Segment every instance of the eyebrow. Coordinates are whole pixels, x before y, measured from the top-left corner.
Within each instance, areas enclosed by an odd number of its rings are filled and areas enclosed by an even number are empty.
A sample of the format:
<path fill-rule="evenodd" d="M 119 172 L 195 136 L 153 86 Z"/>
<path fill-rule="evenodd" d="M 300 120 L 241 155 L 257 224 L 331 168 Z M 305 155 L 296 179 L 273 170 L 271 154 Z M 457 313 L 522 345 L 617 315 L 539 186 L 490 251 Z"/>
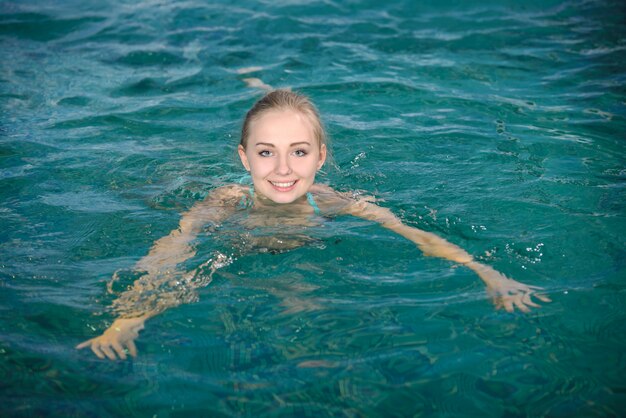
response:
<path fill-rule="evenodd" d="M 291 147 L 299 145 L 311 145 L 309 142 L 305 141 L 301 141 L 299 142 L 291 143 L 290 146 Z M 254 145 L 256 146 L 260 146 L 275 147 L 274 144 L 270 143 L 263 142 L 259 142 Z"/>

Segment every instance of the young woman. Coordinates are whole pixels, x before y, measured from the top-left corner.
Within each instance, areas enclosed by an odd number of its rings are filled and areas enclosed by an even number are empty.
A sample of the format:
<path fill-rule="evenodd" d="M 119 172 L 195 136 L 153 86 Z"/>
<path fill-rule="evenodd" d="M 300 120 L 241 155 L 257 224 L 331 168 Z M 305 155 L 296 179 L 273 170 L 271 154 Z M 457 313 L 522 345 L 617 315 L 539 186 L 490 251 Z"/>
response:
<path fill-rule="evenodd" d="M 156 242 L 148 254 L 137 263 L 135 269 L 146 273 L 115 300 L 113 306 L 119 317 L 103 334 L 79 344 L 76 348 L 90 347 L 99 358 L 125 359 L 127 355 L 136 356 L 137 351 L 134 342 L 147 319 L 170 307 L 186 302 L 193 298 L 188 289 L 208 284 L 215 270 L 227 264 L 227 258 L 221 254 L 209 261 L 210 275 L 197 281 L 193 271 L 182 276 L 177 266 L 195 254 L 191 243 L 208 224 L 219 229 L 220 224 L 235 214 L 246 211 L 241 220 L 245 228 L 288 227 L 313 228 L 321 222 L 320 215 L 329 216 L 351 215 L 373 221 L 415 243 L 425 255 L 444 258 L 472 269 L 484 282 L 497 307 L 512 311 L 516 308 L 524 312 L 538 305 L 530 299 L 532 295 L 545 302 L 551 301 L 546 297 L 533 292 L 539 288 L 523 284 L 508 278 L 492 268 L 474 260 L 470 254 L 434 234 L 404 224 L 389 210 L 364 199 L 359 199 L 315 182 L 316 173 L 323 165 L 327 156 L 326 136 L 317 111 L 306 96 L 287 90 L 276 90 L 269 93 L 253 106 L 244 120 L 238 152 L 242 163 L 251 176 L 252 185 L 233 184 L 213 190 L 204 201 L 198 203 L 182 216 L 179 227 Z M 250 246 L 279 251 L 301 246 L 307 240 L 299 234 L 278 236 L 249 236 Z"/>

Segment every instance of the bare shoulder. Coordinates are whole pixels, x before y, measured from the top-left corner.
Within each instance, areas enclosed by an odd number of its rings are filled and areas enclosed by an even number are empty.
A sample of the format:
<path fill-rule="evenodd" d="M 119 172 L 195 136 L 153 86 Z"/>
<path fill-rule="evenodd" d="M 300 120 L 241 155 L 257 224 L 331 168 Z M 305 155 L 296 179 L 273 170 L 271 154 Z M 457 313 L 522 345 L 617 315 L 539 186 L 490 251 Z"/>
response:
<path fill-rule="evenodd" d="M 356 192 L 343 192 L 337 191 L 329 186 L 316 184 L 310 189 L 318 205 L 324 214 L 333 215 L 351 215 L 384 223 L 389 222 L 395 222 L 397 219 L 389 209 L 377 205 L 377 199 L 369 195 Z"/>
<path fill-rule="evenodd" d="M 323 198 L 328 199 L 345 199 L 350 197 L 350 194 L 338 191 L 327 185 L 317 183 L 312 185 L 309 191 L 315 197 Z"/>
<path fill-rule="evenodd" d="M 334 189 L 327 185 L 319 183 L 314 183 L 309 190 L 314 195 L 330 193 L 337 193 Z"/>
<path fill-rule="evenodd" d="M 248 187 L 240 184 L 229 184 L 211 190 L 202 203 L 205 204 L 215 206 L 236 206 L 240 201 L 242 197 L 247 193 Z"/>
<path fill-rule="evenodd" d="M 338 215 L 346 212 L 347 208 L 356 203 L 357 201 L 352 193 L 338 191 L 327 185 L 323 184 L 315 184 L 309 189 L 320 209 L 324 214 L 331 215 Z"/>
<path fill-rule="evenodd" d="M 378 200 L 372 196 L 358 192 L 346 192 L 338 191 L 327 185 L 323 184 L 314 184 L 309 191 L 316 197 L 325 198 L 331 200 L 337 200 L 354 204 L 364 202 L 374 203 Z"/>

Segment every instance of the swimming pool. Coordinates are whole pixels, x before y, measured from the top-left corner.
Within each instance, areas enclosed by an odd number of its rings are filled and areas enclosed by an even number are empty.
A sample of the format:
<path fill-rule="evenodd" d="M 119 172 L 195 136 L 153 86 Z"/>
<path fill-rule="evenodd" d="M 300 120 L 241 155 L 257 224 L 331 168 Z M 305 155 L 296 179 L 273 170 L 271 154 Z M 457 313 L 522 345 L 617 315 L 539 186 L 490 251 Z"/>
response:
<path fill-rule="evenodd" d="M 619 1 L 465 2 L 312 2 L 172 2 L 144 1 L 0 3 L 1 77 L 0 186 L 0 358 L 2 415 L 21 416 L 620 416 L 626 402 L 626 349 L 625 146 L 626 9 Z M 103 361 L 73 346 L 103 330 L 111 320 L 106 284 L 115 270 L 128 270 L 155 240 L 176 227 L 180 214 L 213 188 L 242 177 L 235 153 L 241 117 L 262 92 L 245 84 L 245 78 L 257 78 L 274 87 L 293 87 L 311 96 L 318 105 L 333 140 L 334 162 L 319 179 L 341 190 L 372 194 L 409 224 L 440 234 L 516 280 L 545 287 L 553 302 L 528 314 L 496 312 L 475 274 L 444 260 L 425 257 L 409 242 L 373 224 L 345 216 L 326 223 L 317 243 L 279 254 L 242 254 L 218 272 L 196 302 L 172 309 L 149 321 L 138 341 L 139 358 L 124 362 Z M 200 265 L 216 251 L 235 254 L 228 241 L 203 237 L 191 265 Z"/>

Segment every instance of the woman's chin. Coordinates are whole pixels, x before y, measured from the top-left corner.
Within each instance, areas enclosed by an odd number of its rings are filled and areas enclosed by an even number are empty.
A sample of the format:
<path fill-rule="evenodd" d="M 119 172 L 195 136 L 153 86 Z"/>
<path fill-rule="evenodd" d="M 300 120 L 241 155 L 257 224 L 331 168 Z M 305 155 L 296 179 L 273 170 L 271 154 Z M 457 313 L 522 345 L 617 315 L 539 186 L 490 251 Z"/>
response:
<path fill-rule="evenodd" d="M 294 190 L 287 192 L 282 192 L 271 189 L 264 192 L 263 195 L 267 198 L 273 202 L 277 204 L 287 204 L 292 203 L 305 194 L 302 193 L 298 193 L 298 191 Z"/>
<path fill-rule="evenodd" d="M 299 197 L 292 194 L 286 195 L 288 194 L 277 194 L 275 193 L 270 196 L 266 196 L 273 202 L 279 204 L 288 204 L 294 202 Z"/>
<path fill-rule="evenodd" d="M 258 190 L 263 196 L 277 204 L 287 204 L 293 202 L 306 193 L 301 191 L 299 187 L 293 187 L 288 189 L 284 189 L 276 187 L 269 185 Z"/>

